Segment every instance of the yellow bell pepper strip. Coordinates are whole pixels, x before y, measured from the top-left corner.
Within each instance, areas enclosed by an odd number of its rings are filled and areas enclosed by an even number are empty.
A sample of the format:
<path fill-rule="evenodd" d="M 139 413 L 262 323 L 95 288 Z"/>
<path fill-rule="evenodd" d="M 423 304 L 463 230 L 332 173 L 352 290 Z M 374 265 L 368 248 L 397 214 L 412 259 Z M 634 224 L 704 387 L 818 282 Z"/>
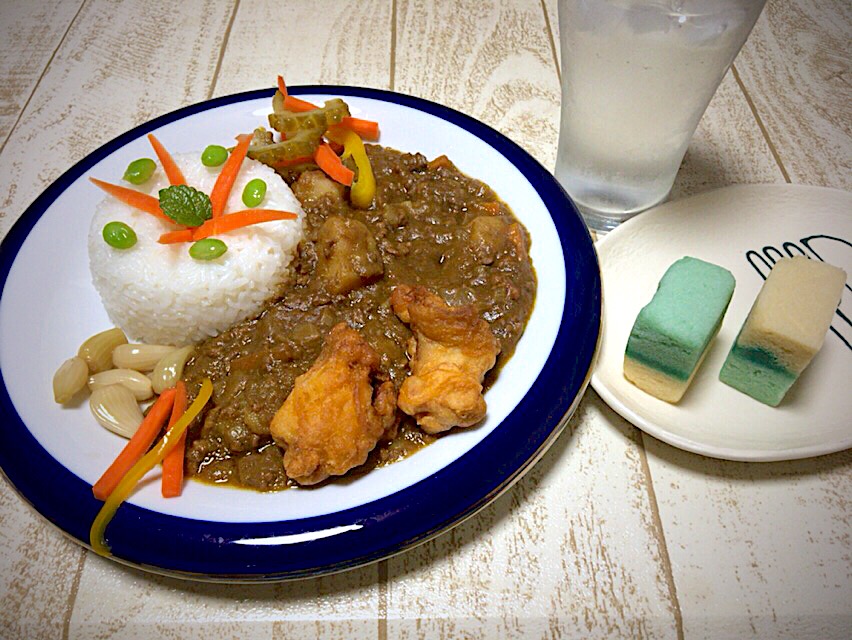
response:
<path fill-rule="evenodd" d="M 120 505 L 127 499 L 143 476 L 161 462 L 165 457 L 177 444 L 189 425 L 201 411 L 211 397 L 213 388 L 211 380 L 205 379 L 196 398 L 183 415 L 168 431 L 158 443 L 128 471 L 106 500 L 96 517 L 90 530 L 90 544 L 93 550 L 101 556 L 108 557 L 111 553 L 104 536 L 106 528 Z"/>
<path fill-rule="evenodd" d="M 353 205 L 362 209 L 369 208 L 375 196 L 376 190 L 376 184 L 372 168 L 361 138 L 353 131 L 338 127 L 331 127 L 326 133 L 327 138 L 344 145 L 344 152 L 340 159 L 344 160 L 350 157 L 354 160 L 357 170 L 357 176 L 351 187 L 350 198 Z"/>

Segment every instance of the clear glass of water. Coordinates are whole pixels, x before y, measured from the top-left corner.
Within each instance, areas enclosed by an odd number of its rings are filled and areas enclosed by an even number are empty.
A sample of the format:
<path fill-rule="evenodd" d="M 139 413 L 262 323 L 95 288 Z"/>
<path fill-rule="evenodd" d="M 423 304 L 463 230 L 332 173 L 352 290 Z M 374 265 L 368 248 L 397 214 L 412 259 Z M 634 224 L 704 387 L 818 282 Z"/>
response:
<path fill-rule="evenodd" d="M 558 0 L 562 73 L 562 105 L 560 137 L 555 175 L 579 207 L 591 229 L 605 233 L 632 216 L 666 199 L 698 122 L 721 81 L 748 36 L 765 4 L 765 0 Z"/>

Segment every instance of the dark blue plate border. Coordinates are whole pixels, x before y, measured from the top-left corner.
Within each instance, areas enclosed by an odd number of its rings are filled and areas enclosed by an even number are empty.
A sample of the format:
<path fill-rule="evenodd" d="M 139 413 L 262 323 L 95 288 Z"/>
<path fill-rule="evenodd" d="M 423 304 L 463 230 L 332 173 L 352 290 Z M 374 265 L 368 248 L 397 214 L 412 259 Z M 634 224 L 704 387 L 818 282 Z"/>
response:
<path fill-rule="evenodd" d="M 106 532 L 115 559 L 151 571 L 204 580 L 266 581 L 318 575 L 361 565 L 395 554 L 432 537 L 465 519 L 499 495 L 535 461 L 558 435 L 588 383 L 600 331 L 601 309 L 600 273 L 592 240 L 575 206 L 552 175 L 515 143 L 476 119 L 427 100 L 383 90 L 331 85 L 307 85 L 289 88 L 293 94 L 318 93 L 369 98 L 413 108 L 444 119 L 482 139 L 510 161 L 536 189 L 554 221 L 565 258 L 566 295 L 561 324 L 553 349 L 531 390 L 499 426 L 472 450 L 431 476 L 397 493 L 358 507 L 322 516 L 281 522 L 231 523 L 201 521 L 161 514 L 129 504 L 122 505 Z M 87 547 L 89 527 L 102 503 L 92 498 L 91 487 L 56 461 L 33 437 L 17 413 L 4 383 L 5 370 L 0 362 L 0 428 L 10 446 L 0 447 L 0 468 L 19 494 L 50 522 Z M 12 227 L 0 246 L 0 290 L 4 289 L 12 265 L 29 232 L 55 199 L 94 165 L 129 142 L 161 126 L 220 106 L 272 96 L 275 90 L 259 90 L 217 98 L 174 111 L 139 126 L 110 141 L 73 166 L 41 194 Z M 287 540 L 287 536 L 332 530 L 340 533 L 307 541 Z M 238 540 L 280 538 L 276 544 L 234 544 Z M 561 265 L 538 265 L 553 270 Z"/>

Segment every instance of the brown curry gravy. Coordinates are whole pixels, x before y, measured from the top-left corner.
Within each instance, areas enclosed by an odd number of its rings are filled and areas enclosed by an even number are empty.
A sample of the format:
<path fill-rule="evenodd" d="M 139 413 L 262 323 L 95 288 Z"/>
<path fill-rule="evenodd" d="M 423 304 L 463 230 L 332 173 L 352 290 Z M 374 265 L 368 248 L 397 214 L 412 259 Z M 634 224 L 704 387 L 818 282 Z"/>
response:
<path fill-rule="evenodd" d="M 351 208 L 342 188 L 315 171 L 287 177 L 305 212 L 305 236 L 294 259 L 289 283 L 258 317 L 240 323 L 199 345 L 184 374 L 190 389 L 196 389 L 205 376 L 213 380 L 214 395 L 203 416 L 189 431 L 186 458 L 187 474 L 208 482 L 228 483 L 260 490 L 282 489 L 293 484 L 284 473 L 282 453 L 269 434 L 270 420 L 292 390 L 296 378 L 312 365 L 330 328 L 342 320 L 357 330 L 381 356 L 382 366 L 398 389 L 408 372 L 407 343 L 412 334 L 390 309 L 389 297 L 396 284 L 425 285 L 451 305 L 472 304 L 489 323 L 502 348 L 497 363 L 486 379 L 486 387 L 512 353 L 530 315 L 536 290 L 535 274 L 528 256 L 529 237 L 505 203 L 486 185 L 459 172 L 444 156 L 429 163 L 422 154 L 409 154 L 374 145 L 367 148 L 378 186 L 373 207 L 367 210 Z M 373 450 L 367 463 L 347 474 L 351 476 L 401 459 L 436 439 L 420 431 L 412 418 L 402 415 L 397 437 Z M 344 251 L 359 273 L 341 272 L 333 258 Z M 355 279 L 363 285 L 341 293 Z"/>

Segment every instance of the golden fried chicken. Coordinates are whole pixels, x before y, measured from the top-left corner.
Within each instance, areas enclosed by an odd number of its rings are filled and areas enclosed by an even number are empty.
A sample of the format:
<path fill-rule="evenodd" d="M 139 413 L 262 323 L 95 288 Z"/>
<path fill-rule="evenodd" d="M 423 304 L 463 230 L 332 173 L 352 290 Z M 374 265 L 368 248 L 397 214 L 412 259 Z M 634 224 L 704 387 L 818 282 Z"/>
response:
<path fill-rule="evenodd" d="M 288 476 L 302 485 L 315 484 L 333 475 L 341 475 L 365 462 L 369 453 L 386 434 L 394 429 L 396 421 L 396 391 L 390 380 L 378 381 L 380 357 L 357 331 L 341 323 L 334 327 L 326 339 L 320 355 L 309 370 L 297 378 L 293 390 L 273 418 L 270 427 L 271 435 L 284 450 L 284 467 Z"/>
<path fill-rule="evenodd" d="M 451 307 L 425 287 L 401 285 L 395 288 L 391 296 L 391 301 L 395 314 L 412 329 L 414 335 L 409 344 L 411 374 L 403 383 L 399 392 L 398 405 L 405 413 L 414 417 L 424 432 L 432 434 L 444 431 L 456 426 L 466 427 L 478 423 L 486 414 L 486 404 L 482 394 L 482 381 L 486 372 L 494 366 L 500 347 L 487 322 L 479 317 L 474 307 L 468 305 Z"/>

